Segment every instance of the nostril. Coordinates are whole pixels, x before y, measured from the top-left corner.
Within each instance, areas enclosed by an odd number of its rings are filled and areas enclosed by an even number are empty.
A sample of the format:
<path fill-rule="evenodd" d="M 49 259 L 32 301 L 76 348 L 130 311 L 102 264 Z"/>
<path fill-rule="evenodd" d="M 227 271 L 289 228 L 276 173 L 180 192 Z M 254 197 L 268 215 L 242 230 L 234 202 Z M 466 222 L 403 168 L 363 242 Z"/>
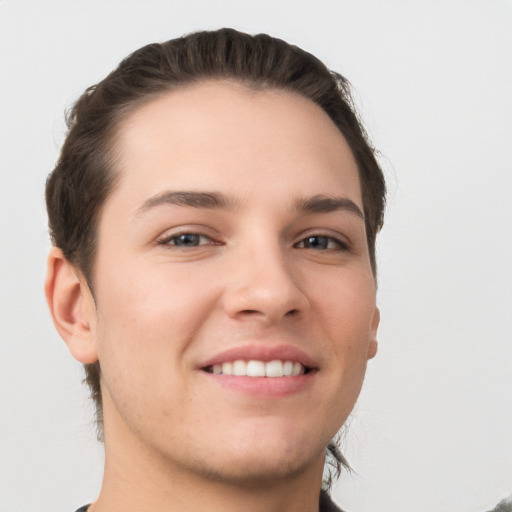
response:
<path fill-rule="evenodd" d="M 248 309 L 240 312 L 241 314 L 248 315 L 254 315 L 263 314 L 262 312 L 258 310 Z M 294 309 L 289 311 L 284 315 L 289 317 L 298 315 L 299 314 L 299 310 L 298 309 Z"/>

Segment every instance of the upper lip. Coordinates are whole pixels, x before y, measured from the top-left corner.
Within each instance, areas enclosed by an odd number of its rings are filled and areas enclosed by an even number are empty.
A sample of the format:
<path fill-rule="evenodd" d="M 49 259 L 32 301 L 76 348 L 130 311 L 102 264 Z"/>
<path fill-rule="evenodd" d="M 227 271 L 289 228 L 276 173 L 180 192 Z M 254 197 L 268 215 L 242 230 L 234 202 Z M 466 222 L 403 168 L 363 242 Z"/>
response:
<path fill-rule="evenodd" d="M 200 368 L 206 368 L 213 365 L 238 360 L 256 360 L 266 362 L 277 360 L 297 362 L 310 369 L 316 369 L 318 365 L 313 358 L 302 350 L 295 346 L 286 344 L 278 345 L 252 345 L 239 346 L 224 350 L 206 360 L 199 365 Z"/>

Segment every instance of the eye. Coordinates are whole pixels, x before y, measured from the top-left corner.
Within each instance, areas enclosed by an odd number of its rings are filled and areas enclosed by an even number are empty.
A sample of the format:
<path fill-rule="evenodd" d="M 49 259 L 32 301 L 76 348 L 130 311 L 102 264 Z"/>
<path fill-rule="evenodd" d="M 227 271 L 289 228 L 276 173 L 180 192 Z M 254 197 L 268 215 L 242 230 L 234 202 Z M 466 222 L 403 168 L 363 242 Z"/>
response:
<path fill-rule="evenodd" d="M 212 244 L 214 243 L 212 239 L 205 235 L 194 233 L 182 233 L 178 234 L 174 234 L 166 237 L 158 241 L 158 245 L 163 245 L 174 246 L 182 248 L 190 248 L 197 247 L 201 245 Z"/>
<path fill-rule="evenodd" d="M 313 235 L 305 238 L 296 244 L 296 247 L 301 248 L 310 249 L 319 251 L 328 250 L 348 250 L 348 245 L 344 242 L 336 238 L 330 236 L 320 235 Z"/>

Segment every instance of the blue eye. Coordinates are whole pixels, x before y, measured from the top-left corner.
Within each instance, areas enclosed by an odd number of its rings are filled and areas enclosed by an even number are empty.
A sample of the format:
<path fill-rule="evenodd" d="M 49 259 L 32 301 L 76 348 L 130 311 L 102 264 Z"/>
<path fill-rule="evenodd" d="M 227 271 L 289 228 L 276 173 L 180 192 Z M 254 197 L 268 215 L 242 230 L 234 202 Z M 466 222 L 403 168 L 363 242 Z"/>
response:
<path fill-rule="evenodd" d="M 182 247 L 194 247 L 199 245 L 201 240 L 201 236 L 196 234 L 183 234 L 178 236 L 171 239 L 174 245 Z"/>
<path fill-rule="evenodd" d="M 211 243 L 211 240 L 207 236 L 194 233 L 181 233 L 183 234 L 174 235 L 167 237 L 157 242 L 161 245 L 167 245 L 179 247 L 183 248 L 196 247 L 206 244 Z"/>
<path fill-rule="evenodd" d="M 300 248 L 310 249 L 322 251 L 322 250 L 335 249 L 347 249 L 347 246 L 343 242 L 332 237 L 319 235 L 315 235 L 307 237 L 299 242 L 296 246 Z"/>

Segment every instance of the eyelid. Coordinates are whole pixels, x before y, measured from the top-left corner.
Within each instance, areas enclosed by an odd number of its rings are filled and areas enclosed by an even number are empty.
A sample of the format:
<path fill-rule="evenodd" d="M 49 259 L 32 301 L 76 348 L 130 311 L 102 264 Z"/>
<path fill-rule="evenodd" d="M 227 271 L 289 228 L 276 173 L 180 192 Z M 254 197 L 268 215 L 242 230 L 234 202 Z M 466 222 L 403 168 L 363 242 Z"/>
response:
<path fill-rule="evenodd" d="M 352 245 L 349 239 L 338 232 L 334 232 L 330 230 L 322 229 L 313 229 L 309 231 L 301 234 L 300 239 L 293 245 L 296 246 L 308 238 L 318 237 L 322 237 L 327 238 L 332 240 L 339 246 L 340 250 L 349 250 Z"/>
<path fill-rule="evenodd" d="M 204 244 L 199 244 L 199 246 L 208 245 L 219 245 L 222 243 L 217 240 L 214 237 L 211 233 L 207 233 L 209 230 L 203 227 L 195 226 L 183 226 L 181 227 L 167 230 L 161 235 L 155 241 L 157 245 L 168 246 L 172 246 L 174 245 L 169 243 L 174 239 L 179 237 L 183 235 L 196 235 L 200 237 L 206 238 L 211 242 Z M 174 246 L 178 248 L 183 248 L 176 245 Z"/>
<path fill-rule="evenodd" d="M 182 226 L 166 230 L 161 235 L 156 238 L 155 243 L 158 245 L 163 245 L 174 246 L 170 242 L 174 239 L 186 234 L 195 235 L 208 239 L 210 243 L 199 244 L 199 246 L 208 245 L 222 245 L 223 242 L 215 234 L 211 232 L 212 230 L 204 226 Z M 340 250 L 349 250 L 352 245 L 351 241 L 344 235 L 338 232 L 327 229 L 311 229 L 301 233 L 297 240 L 293 245 L 294 247 L 303 242 L 308 238 L 317 237 L 324 237 L 333 241 L 339 246 Z"/>

